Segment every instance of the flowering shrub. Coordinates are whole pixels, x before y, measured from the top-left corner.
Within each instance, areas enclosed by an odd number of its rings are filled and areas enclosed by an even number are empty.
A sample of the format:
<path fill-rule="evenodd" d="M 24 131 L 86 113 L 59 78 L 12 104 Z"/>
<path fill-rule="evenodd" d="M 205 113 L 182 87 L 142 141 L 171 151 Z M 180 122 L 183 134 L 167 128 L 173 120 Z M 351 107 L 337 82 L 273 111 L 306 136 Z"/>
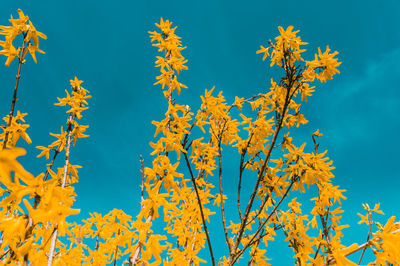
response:
<path fill-rule="evenodd" d="M 36 146 L 48 161 L 43 173 L 35 177 L 24 169 L 16 158 L 25 154 L 25 150 L 16 146 L 21 138 L 31 145 L 24 118 L 27 114 L 15 110 L 20 75 L 28 51 L 36 63 L 36 52 L 45 53 L 39 49 L 39 38 L 47 39 L 45 35 L 37 30 L 22 11 L 18 9 L 19 19 L 10 18 L 11 26 L 0 26 L 0 34 L 5 36 L 0 54 L 7 57 L 5 65 L 9 66 L 17 58 L 18 68 L 10 112 L 5 118 L 2 126 L 0 156 L 0 260 L 2 264 L 21 265 L 96 265 L 115 264 L 119 261 L 131 265 L 198 265 L 202 263 L 228 265 L 246 262 L 250 265 L 268 265 L 268 244 L 277 238 L 277 231 L 281 231 L 294 254 L 295 265 L 360 265 L 366 249 L 372 249 L 376 259 L 370 265 L 400 265 L 400 225 L 392 216 L 384 226 L 373 221 L 372 215 L 383 213 L 377 204 L 373 209 L 364 203 L 365 215 L 360 214 L 361 222 L 369 226 L 367 241 L 361 245 L 344 246 L 341 242 L 342 230 L 348 226 L 341 223 L 341 200 L 345 200 L 344 191 L 333 184 L 332 162 L 326 155 L 328 151 L 320 152 L 318 140 L 322 135 L 317 129 L 310 137 L 312 147 L 294 145 L 290 129 L 309 122 L 300 111 L 301 104 L 311 97 L 316 88 L 312 83 L 316 81 L 323 83 L 339 73 L 337 67 L 341 64 L 328 46 L 323 53 L 320 48 L 313 61 L 302 59 L 305 44 L 290 25 L 286 30 L 279 27 L 279 36 L 258 51 L 271 65 L 283 69 L 283 76 L 278 79 L 271 79 L 270 89 L 247 99 L 236 97 L 234 103 L 227 103 L 222 92 L 216 93 L 214 88 L 206 91 L 202 97 L 200 110 L 191 110 L 189 106 L 177 103 L 176 97 L 187 87 L 178 80 L 179 73 L 187 69 L 186 60 L 181 53 L 184 48 L 170 21 L 161 19 L 156 31 L 150 33 L 151 41 L 160 53 L 155 62 L 160 71 L 155 85 L 160 84 L 168 107 L 164 120 L 151 122 L 156 126 L 154 140 L 151 144 L 153 159 L 152 164 L 142 170 L 143 177 L 141 210 L 135 219 L 116 208 L 106 215 L 91 213 L 89 218 L 79 222 L 68 223 L 65 218 L 80 212 L 72 207 L 75 200 L 74 184 L 79 181 L 78 172 L 80 166 L 70 163 L 70 155 L 78 139 L 88 137 L 85 133 L 88 127 L 79 123 L 88 107 L 89 91 L 82 87 L 83 82 L 76 77 L 72 80 L 64 98 L 58 98 L 57 106 L 67 106 L 67 122 L 58 134 L 49 133 L 56 139 L 49 146 Z M 219 256 L 213 248 L 213 237 L 206 228 L 215 212 L 220 212 L 221 224 L 229 253 Z M 230 148 L 235 150 L 239 161 L 237 176 L 224 176 L 222 156 Z M 223 182 L 237 182 L 237 197 L 228 203 L 223 190 Z M 305 194 L 314 205 L 307 215 L 295 196 Z M 152 226 L 154 220 L 161 218 L 165 221 L 164 231 L 158 232 Z M 225 212 L 226 204 L 236 204 L 237 214 Z M 56 169 L 55 158 L 65 154 L 64 164 Z M 254 184 L 250 192 L 242 191 L 242 182 Z M 359 261 L 353 262 L 347 256 L 360 252 Z M 22 44 L 16 45 L 16 37 L 22 35 Z M 201 249 L 206 249 L 208 256 L 200 255 Z"/>

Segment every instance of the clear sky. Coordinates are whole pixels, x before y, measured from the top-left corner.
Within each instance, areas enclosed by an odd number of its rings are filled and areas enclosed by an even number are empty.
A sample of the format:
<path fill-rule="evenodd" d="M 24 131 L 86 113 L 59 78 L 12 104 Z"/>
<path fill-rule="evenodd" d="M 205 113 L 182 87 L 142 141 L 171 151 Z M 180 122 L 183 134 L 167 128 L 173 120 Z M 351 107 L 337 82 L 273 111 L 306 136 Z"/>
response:
<path fill-rule="evenodd" d="M 158 69 L 153 66 L 157 51 L 150 43 L 148 32 L 161 17 L 171 20 L 178 28 L 176 33 L 187 47 L 182 53 L 188 60 L 189 69 L 181 75 L 181 81 L 189 87 L 177 98 L 179 103 L 189 104 L 194 111 L 200 104 L 200 94 L 216 85 L 216 91 L 222 90 L 230 103 L 236 96 L 247 97 L 266 90 L 273 72 L 256 52 L 259 46 L 278 35 L 277 27 L 293 25 L 303 40 L 309 43 L 307 55 L 310 59 L 317 47 L 325 48 L 328 44 L 332 50 L 339 52 L 341 74 L 324 84 L 318 85 L 315 96 L 301 109 L 310 123 L 292 133 L 298 136 L 297 145 L 306 141 L 311 149 L 310 135 L 318 128 L 322 133 L 321 150 L 328 149 L 328 156 L 334 160 L 335 183 L 347 191 L 348 200 L 344 202 L 343 222 L 352 227 L 345 230 L 344 243 L 364 242 L 368 228 L 364 225 L 359 226 L 357 212 L 363 212 L 361 203 L 380 203 L 386 219 L 393 215 L 400 216 L 400 203 L 398 196 L 400 181 L 399 165 L 400 87 L 398 80 L 400 76 L 400 4 L 398 0 L 375 1 L 371 0 L 345 1 L 218 1 L 214 0 L 194 1 L 139 1 L 117 0 L 112 1 L 72 0 L 3 0 L 0 10 L 0 25 L 7 25 L 10 14 L 17 16 L 17 9 L 21 8 L 30 18 L 37 29 L 49 36 L 39 44 L 46 55 L 39 54 L 37 66 L 31 61 L 23 67 L 17 109 L 30 114 L 25 118 L 31 126 L 28 131 L 33 141 L 22 161 L 25 167 L 35 175 L 45 170 L 45 159 L 34 159 L 39 152 L 34 146 L 47 146 L 52 139 L 47 132 L 57 133 L 66 120 L 65 109 L 53 105 L 59 97 L 63 97 L 71 79 L 75 76 L 84 81 L 83 85 L 93 96 L 81 124 L 88 124 L 90 138 L 82 139 L 72 151 L 72 163 L 82 165 L 75 207 L 81 209 L 80 219 L 87 217 L 90 211 L 106 213 L 116 207 L 134 216 L 138 213 L 140 194 L 139 154 L 143 155 L 146 167 L 151 164 L 150 145 L 155 130 L 150 121 L 162 119 L 167 107 L 159 86 L 153 86 Z M 0 114 L 8 114 L 17 65 L 6 68 L 2 56 L 0 76 L 1 83 Z M 273 265 L 292 265 L 291 253 L 283 242 L 272 246 L 268 256 L 274 259 Z M 215 232 L 222 230 L 219 223 L 210 229 Z M 217 253 L 219 257 L 226 249 L 221 247 Z M 230 193 L 229 185 L 225 190 Z"/>

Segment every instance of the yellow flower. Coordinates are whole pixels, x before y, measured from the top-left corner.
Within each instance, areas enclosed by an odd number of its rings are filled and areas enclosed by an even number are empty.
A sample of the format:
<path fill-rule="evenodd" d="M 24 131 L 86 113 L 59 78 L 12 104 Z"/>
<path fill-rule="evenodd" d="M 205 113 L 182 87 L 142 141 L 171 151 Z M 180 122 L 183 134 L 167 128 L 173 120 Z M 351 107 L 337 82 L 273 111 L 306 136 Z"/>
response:
<path fill-rule="evenodd" d="M 0 151 L 0 182 L 7 186 L 11 185 L 12 180 L 11 179 L 11 172 L 15 172 L 16 175 L 24 180 L 30 180 L 34 177 L 22 167 L 22 165 L 15 159 L 18 157 L 26 154 L 25 150 L 21 148 L 15 148 L 13 149 Z"/>
<path fill-rule="evenodd" d="M 262 46 L 260 46 L 260 50 L 257 51 L 256 54 L 263 53 L 264 53 L 263 60 L 263 62 L 266 58 L 267 57 L 269 56 L 269 51 L 270 47 L 266 48 Z"/>
<path fill-rule="evenodd" d="M 16 56 L 17 58 L 20 50 L 20 48 L 17 48 L 17 49 L 13 46 L 11 38 L 8 36 L 6 36 L 6 40 L 0 42 L 0 45 L 3 46 L 3 50 L 0 51 L 0 55 L 4 55 L 8 57 L 7 58 L 5 65 L 8 67 L 15 58 Z"/>
<path fill-rule="evenodd" d="M 81 86 L 80 85 L 84 82 L 80 80 L 77 80 L 79 79 L 75 76 L 74 80 L 70 80 L 70 83 L 73 88 L 77 88 Z"/>
<path fill-rule="evenodd" d="M 313 136 L 322 137 L 323 135 L 323 134 L 319 132 L 319 129 L 312 134 Z"/>
<path fill-rule="evenodd" d="M 7 60 L 5 64 L 8 67 L 15 57 L 19 57 L 19 51 L 24 47 L 21 55 L 20 62 L 22 62 L 24 58 L 28 51 L 32 56 L 33 60 L 37 63 L 35 52 L 45 53 L 39 49 L 39 37 L 47 39 L 46 35 L 40 32 L 38 32 L 32 23 L 26 15 L 19 9 L 18 11 L 19 15 L 19 19 L 13 19 L 12 15 L 10 21 L 13 26 L 0 26 L 0 35 L 5 35 L 5 41 L 0 41 L 0 46 L 4 47 L 0 52 L 0 54 L 7 56 Z M 16 37 L 22 33 L 24 37 L 24 46 L 15 48 L 12 43 Z M 31 40 L 33 40 L 33 45 L 31 44 Z"/>

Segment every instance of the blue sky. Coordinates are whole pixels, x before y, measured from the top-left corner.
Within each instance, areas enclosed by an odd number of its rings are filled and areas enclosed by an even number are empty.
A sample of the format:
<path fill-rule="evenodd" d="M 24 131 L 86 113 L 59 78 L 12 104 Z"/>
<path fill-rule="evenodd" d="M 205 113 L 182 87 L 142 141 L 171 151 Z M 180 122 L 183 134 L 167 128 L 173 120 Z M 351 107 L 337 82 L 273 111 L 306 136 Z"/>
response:
<path fill-rule="evenodd" d="M 29 131 L 33 144 L 27 148 L 29 154 L 20 160 L 34 175 L 44 171 L 46 161 L 34 158 L 39 152 L 33 147 L 48 145 L 52 140 L 48 132 L 57 133 L 66 120 L 65 110 L 53 105 L 69 85 L 69 80 L 75 76 L 84 81 L 83 85 L 93 95 L 82 123 L 89 125 L 90 138 L 81 140 L 72 151 L 72 163 L 83 166 L 77 187 L 78 199 L 75 206 L 82 209 L 78 219 L 88 217 L 89 210 L 104 213 L 118 207 L 131 215 L 137 215 L 140 192 L 139 154 L 143 154 L 147 167 L 151 164 L 149 143 L 155 131 L 150 121 L 161 119 L 167 109 L 160 87 L 153 86 L 158 70 L 153 66 L 157 50 L 151 46 L 148 34 L 160 17 L 171 20 L 178 28 L 176 32 L 188 48 L 182 53 L 188 60 L 189 70 L 181 75 L 181 81 L 189 87 L 178 97 L 178 102 L 188 104 L 194 109 L 200 105 L 200 94 L 214 86 L 223 92 L 228 101 L 234 101 L 234 96 L 247 97 L 267 89 L 271 75 L 278 78 L 256 52 L 259 46 L 278 35 L 277 27 L 293 25 L 303 40 L 309 43 L 307 55 L 310 59 L 318 47 L 324 48 L 328 45 L 333 50 L 339 52 L 340 74 L 331 81 L 318 86 L 315 95 L 302 109 L 310 124 L 293 132 L 298 136 L 297 144 L 307 141 L 311 148 L 310 134 L 318 128 L 325 135 L 321 140 L 321 149 L 328 149 L 328 155 L 334 162 L 335 183 L 347 191 L 348 200 L 344 202 L 344 222 L 350 224 L 352 229 L 345 230 L 345 243 L 363 242 L 368 228 L 356 224 L 359 219 L 356 213 L 362 211 L 361 203 L 379 203 L 387 218 L 399 214 L 398 188 L 400 184 L 399 163 L 400 91 L 398 80 L 400 73 L 400 21 L 398 17 L 400 4 L 397 0 L 377 1 L 188 1 L 136 1 L 18 0 L 3 0 L 0 12 L 0 25 L 7 25 L 10 14 L 16 15 L 20 7 L 31 19 L 36 28 L 49 37 L 39 44 L 47 55 L 38 55 L 38 65 L 30 61 L 23 68 L 17 109 L 29 114 L 26 118 L 30 126 Z M 16 63 L 6 69 L 1 58 L 1 83 L 0 114 L 8 114 L 16 70 Z M 292 258 L 284 243 L 273 245 L 269 256 L 274 259 L 273 265 L 291 265 Z M 212 227 L 216 234 L 221 229 L 219 224 Z"/>

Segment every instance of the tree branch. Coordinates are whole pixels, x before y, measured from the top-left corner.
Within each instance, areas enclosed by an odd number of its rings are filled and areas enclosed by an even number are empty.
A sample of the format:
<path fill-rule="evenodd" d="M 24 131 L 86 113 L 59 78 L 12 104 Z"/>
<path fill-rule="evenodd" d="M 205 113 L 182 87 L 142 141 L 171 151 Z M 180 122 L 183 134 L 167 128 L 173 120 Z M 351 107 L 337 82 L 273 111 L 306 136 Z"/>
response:
<path fill-rule="evenodd" d="M 202 221 L 204 229 L 207 239 L 209 250 L 212 262 L 212 265 L 215 266 L 215 261 L 212 248 L 210 239 L 207 227 L 204 216 L 203 209 L 200 196 L 198 190 L 197 186 L 191 167 L 190 163 L 187 156 L 187 153 L 184 153 L 185 160 L 190 173 L 192 182 L 197 198 L 198 203 L 200 210 Z"/>
<path fill-rule="evenodd" d="M 242 216 L 240 204 L 241 186 L 242 175 L 245 168 L 244 164 L 243 166 L 245 156 L 246 156 L 247 151 L 250 144 L 253 136 L 254 136 L 254 134 L 253 132 L 250 136 L 246 146 L 245 149 L 242 150 L 241 155 L 239 170 L 239 174 L 238 189 L 237 205 L 239 214 L 240 220 L 242 220 Z"/>
<path fill-rule="evenodd" d="M 68 166 L 70 158 L 71 141 L 72 133 L 72 124 L 73 116 L 71 113 L 68 120 L 68 126 L 67 145 L 65 162 L 64 167 L 63 177 L 61 187 L 64 188 L 66 183 L 66 180 L 68 172 Z M 51 245 L 48 257 L 48 266 L 51 266 L 53 261 L 54 254 L 56 242 L 57 241 L 58 227 L 56 224 L 55 227 L 52 238 L 51 243 Z"/>
<path fill-rule="evenodd" d="M 242 250 L 241 249 L 235 257 L 234 257 L 232 262 L 231 265 L 233 265 L 237 260 L 244 252 L 247 248 L 253 244 L 258 240 L 265 236 L 261 236 L 256 239 L 255 239 L 257 235 L 269 220 L 276 211 L 277 209 L 288 194 L 296 180 L 294 178 L 291 183 L 282 197 L 278 203 L 271 212 L 266 219 L 259 227 L 255 234 L 245 246 Z"/>
<path fill-rule="evenodd" d="M 271 144 L 258 177 L 254 188 L 252 193 L 243 218 L 242 221 L 241 226 L 239 230 L 237 239 L 235 244 L 233 248 L 233 250 L 235 253 L 239 245 L 244 232 L 248 217 L 248 216 L 250 212 L 258 190 L 259 185 L 262 179 L 264 173 L 267 167 L 267 164 L 270 158 L 272 151 L 273 147 L 275 144 L 277 137 L 282 126 L 286 111 L 288 106 L 290 90 L 287 90 L 284 108 L 283 109 L 282 116 L 278 124 L 275 128 L 275 130 Z M 234 254 L 230 254 L 230 256 L 228 260 L 228 265 L 232 265 L 233 264 L 232 260 L 234 256 Z"/>
<path fill-rule="evenodd" d="M 219 172 L 219 186 L 221 202 L 221 212 L 223 227 L 226 240 L 230 255 L 232 253 L 232 249 L 231 245 L 229 241 L 229 238 L 227 230 L 225 214 L 224 201 L 223 196 L 224 196 L 223 192 L 222 177 L 222 160 L 221 143 L 222 139 L 223 129 L 221 129 L 221 133 L 219 134 L 218 145 L 218 154 Z M 225 128 L 226 120 L 225 122 L 224 126 Z"/>
<path fill-rule="evenodd" d="M 369 240 L 371 235 L 372 225 L 372 220 L 371 213 L 369 210 L 369 217 L 370 223 L 369 230 L 366 242 L 367 244 Z M 361 262 L 364 254 L 366 250 L 367 246 L 366 245 L 363 249 L 362 253 L 358 262 L 358 264 L 359 266 Z"/>
<path fill-rule="evenodd" d="M 11 124 L 14 112 L 15 104 L 17 100 L 17 92 L 21 75 L 21 69 L 23 62 L 22 56 L 26 48 L 25 47 L 25 39 L 26 35 L 27 34 L 23 33 L 23 42 L 19 58 L 18 71 L 17 69 L 16 81 L 13 96 L 11 107 L 9 115 L 9 121 L 8 121 L 4 139 L 3 148 L 3 150 L 6 149 L 8 139 L 9 131 L 7 131 L 7 128 L 11 126 Z"/>

